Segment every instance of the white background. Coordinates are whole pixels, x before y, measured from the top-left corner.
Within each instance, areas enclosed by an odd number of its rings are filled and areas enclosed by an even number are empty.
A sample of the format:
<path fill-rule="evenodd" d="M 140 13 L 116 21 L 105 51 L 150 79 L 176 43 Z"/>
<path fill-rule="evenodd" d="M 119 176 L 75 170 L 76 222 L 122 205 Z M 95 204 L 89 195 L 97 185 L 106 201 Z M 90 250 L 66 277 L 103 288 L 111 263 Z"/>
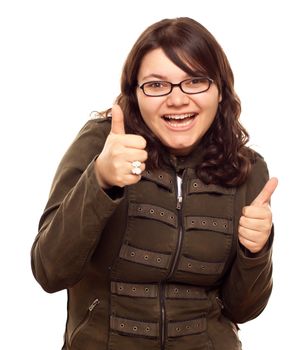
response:
<path fill-rule="evenodd" d="M 1 188 L 0 253 L 1 285 L 0 311 L 1 327 L 0 347 L 7 349 L 53 350 L 61 348 L 66 315 L 66 291 L 53 294 L 46 294 L 32 277 L 30 266 L 30 249 L 37 232 L 38 221 L 46 201 L 55 169 L 62 155 L 78 131 L 87 120 L 91 111 L 107 109 L 119 93 L 119 82 L 122 65 L 131 46 L 143 30 L 152 23 L 166 17 L 189 16 L 199 21 L 213 33 L 226 52 L 235 74 L 237 91 L 242 101 L 242 121 L 251 134 L 251 144 L 264 156 L 269 165 L 271 175 L 279 177 L 279 186 L 272 201 L 276 230 L 274 252 L 274 290 L 267 308 L 257 319 L 242 325 L 240 334 L 245 350 L 302 349 L 305 343 L 305 324 L 300 317 L 305 315 L 305 248 L 305 180 L 304 172 L 305 150 L 304 123 L 305 117 L 305 17 L 301 1 L 245 1 L 217 1 L 143 0 L 139 1 L 57 0 L 49 1 L 39 0 L 1 1 L 0 6 L 0 124 Z"/>

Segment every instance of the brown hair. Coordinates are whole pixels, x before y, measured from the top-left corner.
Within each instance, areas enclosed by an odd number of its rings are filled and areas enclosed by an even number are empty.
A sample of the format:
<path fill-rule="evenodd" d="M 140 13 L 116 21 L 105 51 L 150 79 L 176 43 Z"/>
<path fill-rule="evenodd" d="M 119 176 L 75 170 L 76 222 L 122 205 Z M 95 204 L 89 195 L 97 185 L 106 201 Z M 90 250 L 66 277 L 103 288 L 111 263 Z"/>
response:
<path fill-rule="evenodd" d="M 149 158 L 146 164 L 147 169 L 162 167 L 167 163 L 168 153 L 165 148 L 145 124 L 139 109 L 136 94 L 138 72 L 143 58 L 147 53 L 156 48 L 161 48 L 173 63 L 192 76 L 201 74 L 208 76 L 214 80 L 222 97 L 215 119 L 210 128 L 204 136 L 200 144 L 203 154 L 202 162 L 198 166 L 196 170 L 199 177 L 204 183 L 219 184 L 225 186 L 235 186 L 243 183 L 248 175 L 251 165 L 251 160 L 254 156 L 252 150 L 245 146 L 249 139 L 249 134 L 238 121 L 241 111 L 240 101 L 234 90 L 234 77 L 229 63 L 226 56 L 221 47 L 209 31 L 199 23 L 192 19 L 184 17 L 183 18 L 165 19 L 153 24 L 144 31 L 133 46 L 126 60 L 121 77 L 121 92 L 116 101 L 121 107 L 125 116 L 126 132 L 142 135 L 147 141 L 147 149 L 149 153 Z"/>

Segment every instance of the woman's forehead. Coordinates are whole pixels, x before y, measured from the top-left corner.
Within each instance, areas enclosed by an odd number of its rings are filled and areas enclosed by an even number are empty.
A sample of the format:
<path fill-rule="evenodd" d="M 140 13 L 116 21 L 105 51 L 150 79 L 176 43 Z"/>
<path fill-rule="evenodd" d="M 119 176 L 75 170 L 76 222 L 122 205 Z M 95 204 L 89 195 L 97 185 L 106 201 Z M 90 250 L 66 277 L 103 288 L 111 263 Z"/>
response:
<path fill-rule="evenodd" d="M 160 47 L 155 49 L 151 50 L 145 54 L 141 61 L 139 69 L 138 74 L 143 76 L 143 78 L 154 77 L 162 80 L 168 76 L 170 71 L 175 71 L 180 70 L 182 74 L 186 76 L 203 74 L 207 72 L 207 71 L 202 61 L 197 61 L 189 55 L 182 50 L 174 49 L 170 51 L 166 52 Z"/>

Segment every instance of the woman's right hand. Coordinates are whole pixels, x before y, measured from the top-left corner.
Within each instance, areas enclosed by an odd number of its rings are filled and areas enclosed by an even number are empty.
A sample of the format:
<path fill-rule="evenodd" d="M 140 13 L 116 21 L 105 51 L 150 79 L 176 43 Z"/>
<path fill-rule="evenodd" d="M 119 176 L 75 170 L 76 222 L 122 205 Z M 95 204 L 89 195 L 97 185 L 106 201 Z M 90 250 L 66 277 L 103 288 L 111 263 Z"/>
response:
<path fill-rule="evenodd" d="M 132 162 L 137 161 L 141 162 L 140 168 L 143 172 L 145 168 L 145 162 L 148 156 L 146 149 L 146 141 L 141 135 L 125 134 L 124 121 L 124 115 L 119 105 L 114 105 L 112 109 L 112 114 L 111 131 L 107 138 L 103 149 L 95 162 L 95 172 L 99 184 L 103 189 L 107 189 L 116 186 L 122 187 L 136 183 L 141 179 L 141 175 L 132 174 Z"/>

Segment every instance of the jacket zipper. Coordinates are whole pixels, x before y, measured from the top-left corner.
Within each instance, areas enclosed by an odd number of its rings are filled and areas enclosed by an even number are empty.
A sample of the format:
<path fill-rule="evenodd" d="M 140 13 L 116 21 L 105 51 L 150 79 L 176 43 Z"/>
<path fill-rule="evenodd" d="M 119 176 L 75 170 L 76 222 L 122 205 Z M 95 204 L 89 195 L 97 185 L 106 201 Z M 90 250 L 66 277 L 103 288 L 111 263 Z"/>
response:
<path fill-rule="evenodd" d="M 165 329 L 166 323 L 165 300 L 165 281 L 169 280 L 172 276 L 175 270 L 179 257 L 181 250 L 183 235 L 183 228 L 181 212 L 182 204 L 182 187 L 183 177 L 181 178 L 177 176 L 176 179 L 176 192 L 177 196 L 176 207 L 178 215 L 178 239 L 175 254 L 171 266 L 170 270 L 164 282 L 161 283 L 160 288 L 160 301 L 161 315 L 160 336 L 161 350 L 165 350 L 165 335 L 166 331 Z"/>
<path fill-rule="evenodd" d="M 176 179 L 177 189 L 177 199 L 176 206 L 178 217 L 178 239 L 175 254 L 172 263 L 171 268 L 167 277 L 166 276 L 166 280 L 169 280 L 172 276 L 176 267 L 181 250 L 183 235 L 183 223 L 181 211 L 182 207 L 182 191 L 183 175 L 181 179 L 178 175 Z"/>
<path fill-rule="evenodd" d="M 92 312 L 95 308 L 100 302 L 100 300 L 96 298 L 88 308 L 87 312 L 84 318 L 80 323 L 74 330 L 71 335 L 69 342 L 69 346 L 70 348 L 73 342 L 73 341 L 77 335 L 81 330 L 83 328 L 86 326 L 90 319 L 92 314 Z"/>
<path fill-rule="evenodd" d="M 160 307 L 161 311 L 160 318 L 160 338 L 161 350 L 164 350 L 165 346 L 165 321 L 166 317 L 165 312 L 165 286 L 166 285 L 162 284 L 160 286 Z"/>

